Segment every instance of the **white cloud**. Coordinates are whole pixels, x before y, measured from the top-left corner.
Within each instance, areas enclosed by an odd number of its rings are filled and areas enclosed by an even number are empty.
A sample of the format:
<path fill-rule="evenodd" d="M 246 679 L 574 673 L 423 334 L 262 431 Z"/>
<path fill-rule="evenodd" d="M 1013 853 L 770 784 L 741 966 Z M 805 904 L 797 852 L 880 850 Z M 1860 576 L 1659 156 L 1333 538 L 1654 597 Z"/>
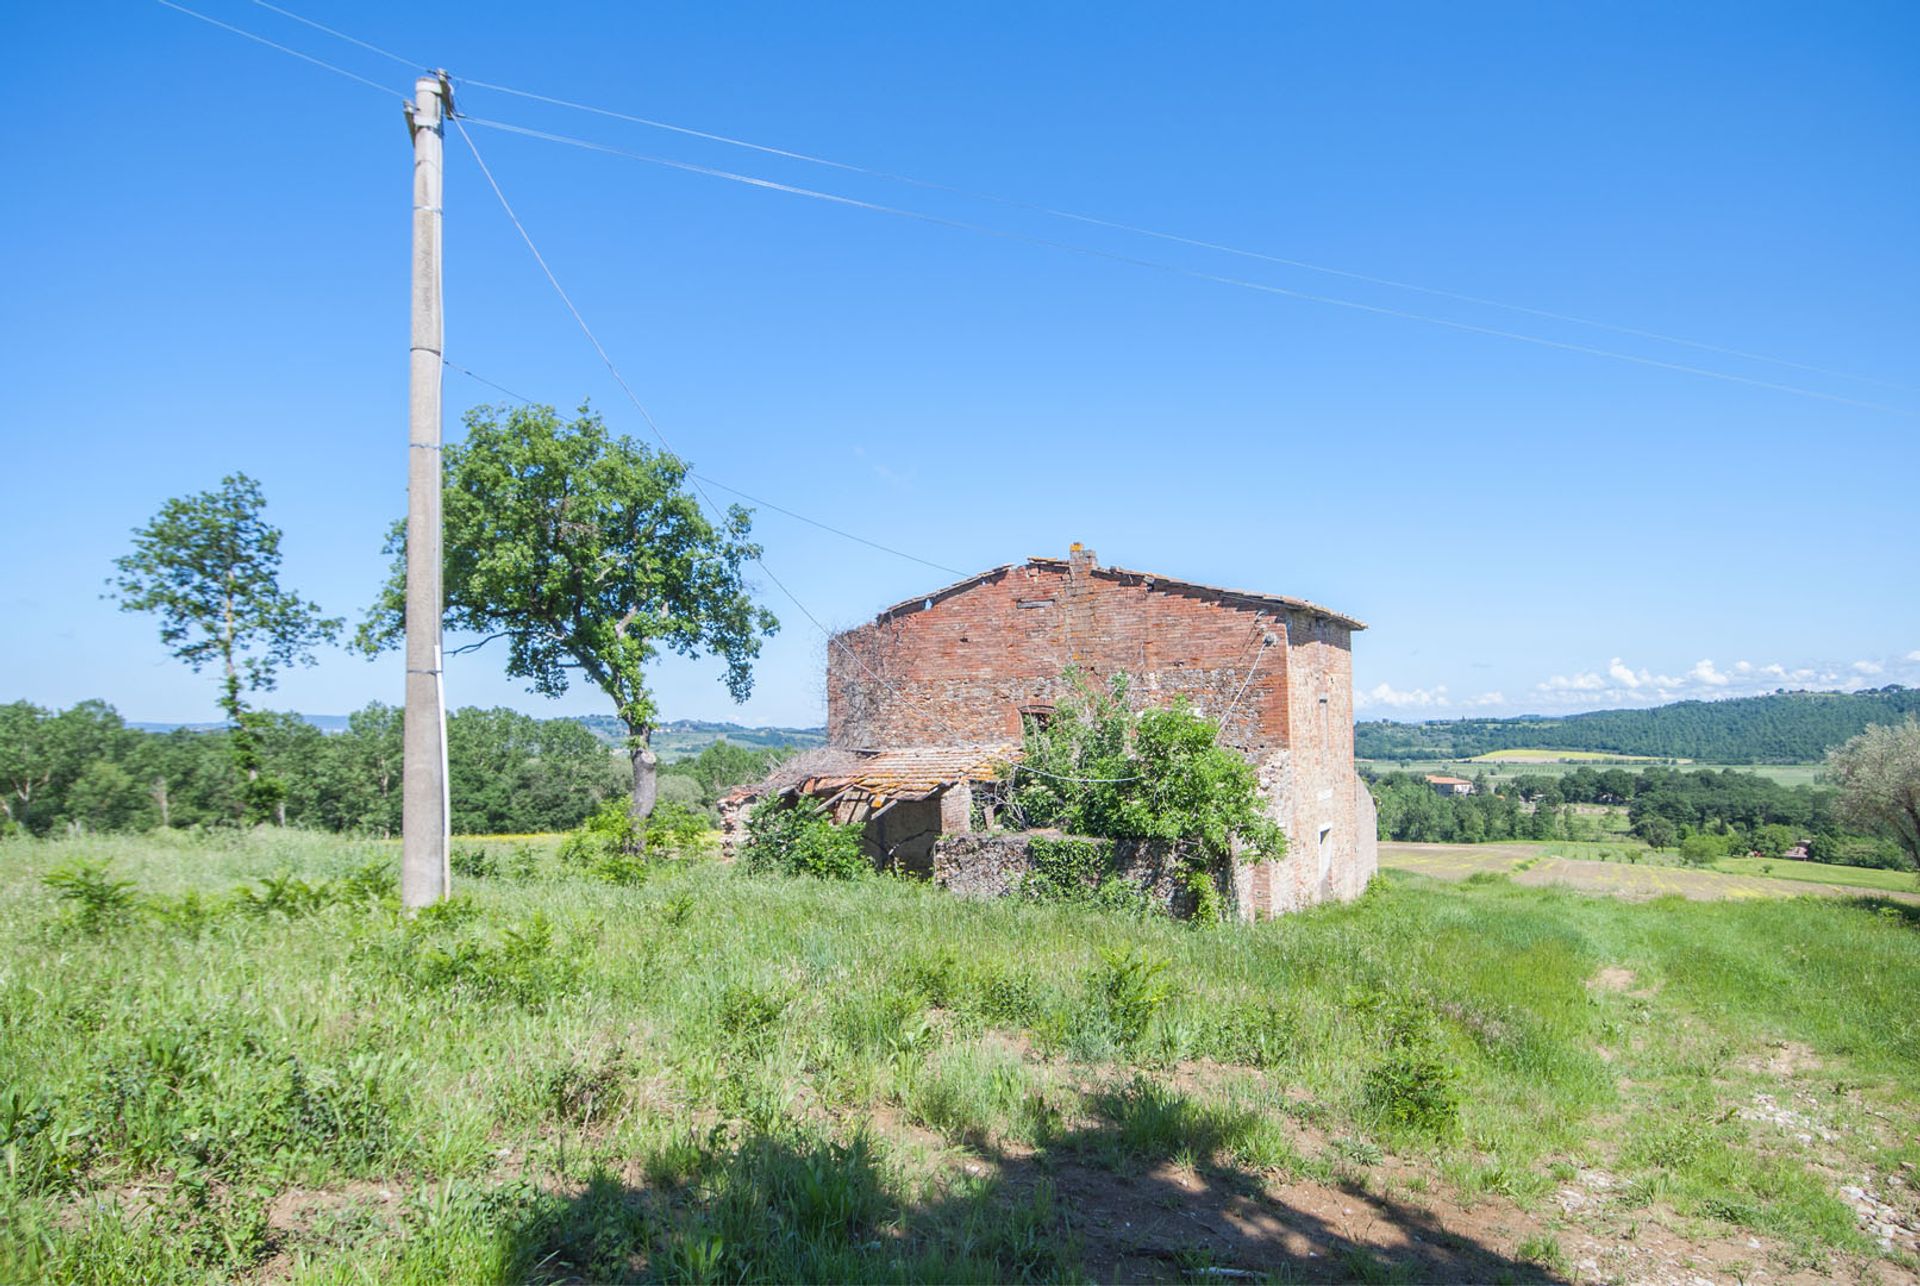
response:
<path fill-rule="evenodd" d="M 1854 672 L 1860 675 L 1870 676 L 1882 674 L 1884 667 L 1880 664 L 1869 660 L 1856 660 L 1850 667 Z"/>
<path fill-rule="evenodd" d="M 1398 690 L 1383 682 L 1359 694 L 1357 704 L 1363 707 L 1377 705 L 1396 708 L 1444 706 L 1449 705 L 1446 685 L 1440 685 L 1433 689 Z"/>
<path fill-rule="evenodd" d="M 1916 649 L 1906 654 L 1904 659 L 1909 662 L 1920 662 L 1920 649 Z"/>
<path fill-rule="evenodd" d="M 1772 663 L 1761 668 L 1761 673 L 1778 678 L 1783 678 L 1787 676 L 1788 672 L 1785 667 L 1777 663 Z"/>
<path fill-rule="evenodd" d="M 1570 676 L 1555 675 L 1537 685 L 1542 691 L 1561 691 L 1580 692 L 1599 691 L 1606 688 L 1606 680 L 1600 675 L 1591 671 Z"/>
<path fill-rule="evenodd" d="M 1719 687 L 1727 686 L 1731 681 L 1730 676 L 1717 670 L 1711 659 L 1702 659 L 1687 672 L 1687 676 L 1706 686 Z"/>
<path fill-rule="evenodd" d="M 1501 706 L 1507 705 L 1507 700 L 1503 692 L 1497 691 L 1491 691 L 1480 694 L 1464 703 L 1470 706 L 1482 707 Z"/>
<path fill-rule="evenodd" d="M 1735 672 L 1743 675 L 1752 672 L 1755 668 L 1750 661 L 1743 660 L 1737 660 L 1733 667 Z"/>
<path fill-rule="evenodd" d="M 1648 680 L 1644 671 L 1637 674 L 1618 657 L 1610 659 L 1607 673 L 1617 683 L 1630 689 L 1639 687 Z"/>

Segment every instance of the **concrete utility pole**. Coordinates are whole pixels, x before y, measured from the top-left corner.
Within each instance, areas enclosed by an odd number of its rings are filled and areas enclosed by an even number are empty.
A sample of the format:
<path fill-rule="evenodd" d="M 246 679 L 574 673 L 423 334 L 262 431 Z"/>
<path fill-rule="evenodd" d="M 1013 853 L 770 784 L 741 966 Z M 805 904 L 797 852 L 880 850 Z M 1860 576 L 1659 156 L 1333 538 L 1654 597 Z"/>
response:
<path fill-rule="evenodd" d="M 417 79 L 415 100 L 407 109 L 414 147 L 408 519 L 406 532 L 405 687 L 401 898 L 404 906 L 415 909 L 445 898 L 449 888 L 449 809 L 442 660 L 442 388 L 443 372 L 442 245 L 443 120 L 451 111 L 451 89 L 444 71 Z"/>

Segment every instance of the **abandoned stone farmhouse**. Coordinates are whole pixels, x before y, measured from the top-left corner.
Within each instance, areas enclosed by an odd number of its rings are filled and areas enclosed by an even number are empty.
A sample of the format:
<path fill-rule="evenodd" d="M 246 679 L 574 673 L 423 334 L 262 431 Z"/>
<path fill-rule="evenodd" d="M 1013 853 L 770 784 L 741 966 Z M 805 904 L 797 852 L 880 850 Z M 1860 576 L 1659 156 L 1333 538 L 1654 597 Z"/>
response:
<path fill-rule="evenodd" d="M 978 805 L 986 787 L 1018 756 L 1025 718 L 1046 719 L 1061 696 L 1069 666 L 1100 682 L 1124 671 L 1141 706 L 1185 696 L 1196 712 L 1221 724 L 1221 740 L 1252 760 L 1271 814 L 1289 836 L 1285 859 L 1236 868 L 1231 891 L 1238 914 L 1254 919 L 1360 893 L 1377 867 L 1375 812 L 1353 763 L 1351 641 L 1363 623 L 1310 602 L 1099 565 L 1093 552 L 1075 545 L 1066 559 L 1038 558 L 994 568 L 887 608 L 871 622 L 839 634 L 828 651 L 828 752 L 816 752 L 779 786 L 831 802 L 838 820 L 863 824 L 870 852 L 962 889 L 979 884 L 984 845 L 958 839 L 994 819 Z"/>

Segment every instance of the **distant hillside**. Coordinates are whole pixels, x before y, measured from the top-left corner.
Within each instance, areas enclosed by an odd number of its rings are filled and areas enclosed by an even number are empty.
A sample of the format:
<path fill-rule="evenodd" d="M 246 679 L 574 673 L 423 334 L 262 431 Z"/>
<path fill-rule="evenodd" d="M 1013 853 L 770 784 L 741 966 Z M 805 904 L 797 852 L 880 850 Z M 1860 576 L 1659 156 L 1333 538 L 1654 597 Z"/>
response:
<path fill-rule="evenodd" d="M 1871 723 L 1890 724 L 1920 711 L 1920 690 L 1895 686 L 1856 693 L 1790 692 L 1717 701 L 1686 701 L 1648 709 L 1600 711 L 1560 717 L 1528 716 L 1504 719 L 1465 719 L 1408 724 L 1385 721 L 1361 722 L 1355 728 L 1355 756 L 1368 759 L 1461 759 L 1499 750 L 1534 748 L 1690 759 L 1713 763 L 1789 763 L 1814 761 Z"/>
<path fill-rule="evenodd" d="M 779 747 L 807 748 L 826 744 L 825 728 L 751 727 L 728 722 L 677 720 L 660 725 L 653 735 L 653 747 L 662 760 L 669 761 L 696 755 L 707 746 L 723 739 L 740 746 L 753 749 Z M 625 735 L 624 727 L 613 716 L 579 716 L 577 720 L 610 745 L 619 745 Z"/>

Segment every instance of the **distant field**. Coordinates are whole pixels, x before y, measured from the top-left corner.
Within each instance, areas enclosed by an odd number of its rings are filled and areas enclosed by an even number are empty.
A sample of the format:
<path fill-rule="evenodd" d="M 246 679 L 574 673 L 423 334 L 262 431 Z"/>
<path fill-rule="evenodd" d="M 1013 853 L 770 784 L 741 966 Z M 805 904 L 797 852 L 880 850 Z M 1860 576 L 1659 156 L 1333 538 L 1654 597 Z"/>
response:
<path fill-rule="evenodd" d="M 1713 864 L 1713 869 L 1731 874 L 1842 885 L 1862 888 L 1912 893 L 1920 890 L 1920 881 L 1913 872 L 1851 867 L 1780 859 L 1746 858 L 1726 858 Z"/>
<path fill-rule="evenodd" d="M 1686 771 L 1705 770 L 1748 772 L 1765 777 L 1787 786 L 1813 785 L 1824 765 L 1816 763 L 1784 764 L 1727 764 L 1649 759 L 1635 761 L 1622 757 L 1612 757 L 1618 762 L 1610 763 L 1591 759 L 1558 761 L 1433 759 L 1423 760 L 1375 760 L 1361 759 L 1356 762 L 1378 774 L 1400 771 L 1422 774 L 1456 775 L 1471 779 L 1482 774 L 1495 784 L 1520 775 L 1564 775 L 1578 768 L 1616 766 L 1635 771 L 1645 767 L 1671 764 Z"/>
<path fill-rule="evenodd" d="M 1515 748 L 1487 752 L 1468 761 L 1475 763 L 1542 763 L 1563 762 L 1586 763 L 1652 763 L 1667 762 L 1654 757 L 1614 754 L 1602 752 Z M 1691 763 L 1687 760 L 1675 760 L 1674 763 Z"/>

